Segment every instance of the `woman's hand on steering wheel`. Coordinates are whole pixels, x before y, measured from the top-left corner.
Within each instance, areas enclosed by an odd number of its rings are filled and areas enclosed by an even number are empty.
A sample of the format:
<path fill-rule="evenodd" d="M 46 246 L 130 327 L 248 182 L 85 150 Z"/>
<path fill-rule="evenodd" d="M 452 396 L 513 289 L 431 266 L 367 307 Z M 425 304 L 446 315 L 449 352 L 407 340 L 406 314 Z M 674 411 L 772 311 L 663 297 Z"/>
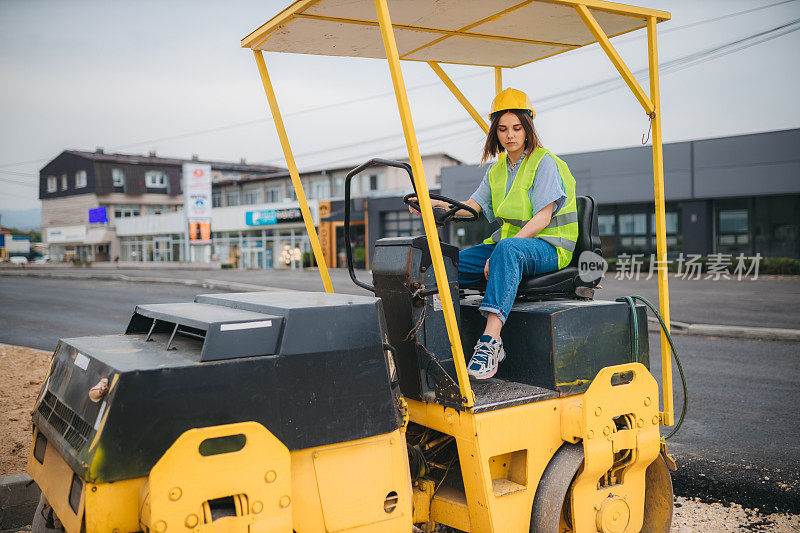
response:
<path fill-rule="evenodd" d="M 464 221 L 473 221 L 478 219 L 478 211 L 466 204 L 438 194 L 429 193 L 434 214 L 437 225 L 442 225 L 455 218 Z M 411 212 L 421 213 L 421 208 L 415 193 L 410 193 L 403 198 L 404 203 L 408 205 Z M 456 213 L 462 210 L 466 211 L 471 215 L 467 217 L 455 217 Z"/>

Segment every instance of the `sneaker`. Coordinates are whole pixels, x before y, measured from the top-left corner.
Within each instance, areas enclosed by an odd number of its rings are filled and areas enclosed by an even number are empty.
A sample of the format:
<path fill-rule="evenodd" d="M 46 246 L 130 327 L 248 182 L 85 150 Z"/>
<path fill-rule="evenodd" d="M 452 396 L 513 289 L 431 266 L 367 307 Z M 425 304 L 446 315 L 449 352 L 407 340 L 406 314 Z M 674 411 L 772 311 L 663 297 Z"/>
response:
<path fill-rule="evenodd" d="M 505 359 L 505 354 L 502 343 L 489 335 L 482 335 L 475 346 L 474 353 L 468 364 L 468 375 L 476 379 L 487 379 L 492 377 L 496 374 L 499 363 Z"/>

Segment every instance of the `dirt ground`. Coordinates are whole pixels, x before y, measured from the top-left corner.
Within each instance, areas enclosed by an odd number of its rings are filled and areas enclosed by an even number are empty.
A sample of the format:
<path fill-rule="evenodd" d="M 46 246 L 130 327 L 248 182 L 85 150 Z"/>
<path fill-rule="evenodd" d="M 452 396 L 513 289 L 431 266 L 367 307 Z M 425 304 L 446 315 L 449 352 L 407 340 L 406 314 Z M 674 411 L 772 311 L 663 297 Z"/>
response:
<path fill-rule="evenodd" d="M 48 368 L 50 353 L 23 347 L 0 344 L 0 429 L 0 476 L 24 472 L 30 445 L 32 427 L 30 414 Z M 736 504 L 705 503 L 689 498 L 677 496 L 675 502 L 671 533 L 684 533 L 707 532 L 711 533 L 756 532 L 783 533 L 800 532 L 800 515 L 775 514 L 771 515 L 759 514 L 758 509 L 745 509 Z"/>
<path fill-rule="evenodd" d="M 0 429 L 0 475 L 18 474 L 24 472 L 31 441 L 32 425 L 30 414 L 39 392 L 48 368 L 51 353 L 33 349 L 0 344 Z"/>

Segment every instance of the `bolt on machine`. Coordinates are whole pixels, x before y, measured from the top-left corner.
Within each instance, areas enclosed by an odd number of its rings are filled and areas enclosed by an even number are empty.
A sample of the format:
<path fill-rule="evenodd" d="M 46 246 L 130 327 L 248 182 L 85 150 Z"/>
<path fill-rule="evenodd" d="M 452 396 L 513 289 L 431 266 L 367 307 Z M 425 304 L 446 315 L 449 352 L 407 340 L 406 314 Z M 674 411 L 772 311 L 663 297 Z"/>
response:
<path fill-rule="evenodd" d="M 137 305 L 124 334 L 61 339 L 33 413 L 34 435 L 27 469 L 43 492 L 32 531 L 101 532 L 411 532 L 414 526 L 476 532 L 668 532 L 673 505 L 670 458 L 659 428 L 674 425 L 666 270 L 659 272 L 662 390 L 649 370 L 646 308 L 640 304 L 594 299 L 597 281 L 581 278 L 577 263 L 582 252 L 600 253 L 596 203 L 590 196 L 577 196 L 578 241 L 569 267 L 523 280 L 502 336 L 509 355 L 495 378 L 470 382 L 463 353 L 481 334 L 480 294 L 469 294 L 457 286 L 458 248 L 440 241 L 436 230 L 468 205 L 441 196 L 451 209 L 432 208 L 401 69 L 401 61 L 425 61 L 486 133 L 488 125 L 445 72 L 441 64 L 478 65 L 493 69 L 497 93 L 502 89 L 502 71 L 598 42 L 651 121 L 658 258 L 666 258 L 656 26 L 671 17 L 666 12 L 597 0 L 298 0 L 241 40 L 241 46 L 253 52 L 326 292 L 256 292 L 197 296 L 192 303 Z M 345 181 L 345 223 L 348 264 L 352 280 L 375 296 L 335 294 L 265 62 L 263 51 L 386 59 L 408 150 L 408 163 L 375 158 L 351 170 Z M 349 241 L 351 179 L 374 165 L 394 166 L 408 174 L 412 191 L 405 199 L 421 212 L 425 235 L 377 240 L 370 283 L 356 278 Z M 649 94 L 642 89 L 609 39 L 632 31 L 646 31 L 649 60 Z"/>

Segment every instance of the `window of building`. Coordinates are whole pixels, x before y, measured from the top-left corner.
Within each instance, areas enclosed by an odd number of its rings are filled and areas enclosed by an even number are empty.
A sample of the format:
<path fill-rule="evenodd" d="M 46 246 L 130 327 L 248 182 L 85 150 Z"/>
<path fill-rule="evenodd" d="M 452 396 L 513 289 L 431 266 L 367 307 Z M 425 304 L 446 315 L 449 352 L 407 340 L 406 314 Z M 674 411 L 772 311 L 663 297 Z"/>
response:
<path fill-rule="evenodd" d="M 783 195 L 754 198 L 753 222 L 755 251 L 766 257 L 785 257 L 796 258 L 800 257 L 800 195 Z"/>
<path fill-rule="evenodd" d="M 335 177 L 334 180 L 334 190 L 333 197 L 344 197 L 344 185 L 345 177 Z"/>
<path fill-rule="evenodd" d="M 360 193 L 364 195 L 380 190 L 384 189 L 384 178 L 383 174 L 363 174 L 357 177 L 359 187 L 356 187 L 354 183 L 350 194 L 360 191 Z"/>
<path fill-rule="evenodd" d="M 170 205 L 145 205 L 145 215 L 158 215 L 168 213 L 170 212 Z"/>
<path fill-rule="evenodd" d="M 67 174 L 66 173 L 61 175 L 61 190 L 67 190 L 68 188 Z"/>
<path fill-rule="evenodd" d="M 243 198 L 243 205 L 251 205 L 258 204 L 262 202 L 262 191 L 260 187 L 253 187 L 244 189 Z"/>
<path fill-rule="evenodd" d="M 311 182 L 309 194 L 312 199 L 325 199 L 330 197 L 330 181 L 326 178 L 322 179 L 319 179 Z"/>
<path fill-rule="evenodd" d="M 147 188 L 166 188 L 168 182 L 167 173 L 163 171 L 157 170 L 151 170 L 145 172 L 145 184 Z"/>
<path fill-rule="evenodd" d="M 749 252 L 750 248 L 749 219 L 749 209 L 720 209 L 717 214 L 717 251 L 721 253 L 732 253 Z"/>
<path fill-rule="evenodd" d="M 213 190 L 212 191 L 212 208 L 222 207 L 221 206 L 221 191 L 217 189 Z"/>
<path fill-rule="evenodd" d="M 76 181 L 75 188 L 85 188 L 87 185 L 87 172 L 84 170 L 80 170 L 76 172 Z"/>
<path fill-rule="evenodd" d="M 125 183 L 125 176 L 123 170 L 119 168 L 112 168 L 112 185 L 115 187 L 124 187 Z"/>
<path fill-rule="evenodd" d="M 613 236 L 615 233 L 615 216 L 612 214 L 600 215 L 598 217 L 599 234 L 602 236 Z"/>
<path fill-rule="evenodd" d="M 384 237 L 410 236 L 424 233 L 422 218 L 416 215 L 412 215 L 408 210 L 402 210 L 400 211 L 391 211 L 381 213 L 381 236 Z"/>
<path fill-rule="evenodd" d="M 125 218 L 140 215 L 140 205 L 132 204 L 119 204 L 114 206 L 114 218 Z"/>
<path fill-rule="evenodd" d="M 679 221 L 680 219 L 678 211 L 665 211 L 666 244 L 669 252 L 672 252 L 679 244 L 679 239 L 680 235 L 679 228 Z M 650 224 L 652 240 L 652 246 L 656 248 L 656 226 L 655 213 L 651 214 Z"/>
<path fill-rule="evenodd" d="M 273 185 L 265 188 L 265 194 L 264 201 L 267 203 L 275 203 L 280 202 L 283 198 L 283 187 L 279 185 Z"/>
<path fill-rule="evenodd" d="M 55 176 L 48 176 L 47 179 L 47 192 L 56 192 L 57 190 L 57 177 Z"/>
<path fill-rule="evenodd" d="M 225 191 L 225 206 L 237 206 L 241 204 L 241 197 L 239 189 L 230 189 Z"/>

